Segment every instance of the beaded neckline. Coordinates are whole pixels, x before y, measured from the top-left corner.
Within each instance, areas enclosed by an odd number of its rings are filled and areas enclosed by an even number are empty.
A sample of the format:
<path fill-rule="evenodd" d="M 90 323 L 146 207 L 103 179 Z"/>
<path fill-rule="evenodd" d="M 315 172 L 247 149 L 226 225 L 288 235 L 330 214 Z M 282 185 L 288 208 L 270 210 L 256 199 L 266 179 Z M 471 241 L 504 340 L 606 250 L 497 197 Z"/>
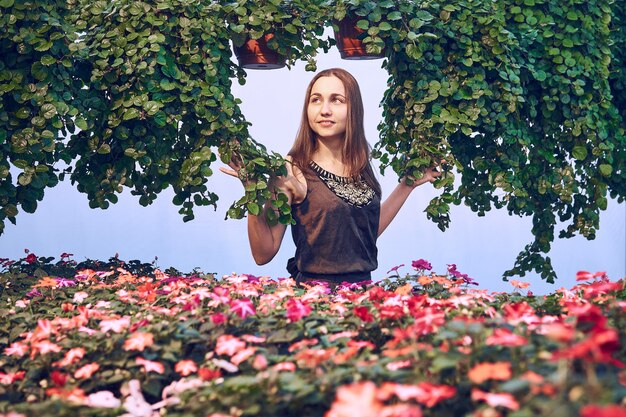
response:
<path fill-rule="evenodd" d="M 311 160 L 309 163 L 309 167 L 318 174 L 326 178 L 331 179 L 334 181 L 342 183 L 349 183 L 354 182 L 354 179 L 350 177 L 339 176 L 328 171 L 323 168 L 313 161 Z"/>
<path fill-rule="evenodd" d="M 336 175 L 325 170 L 313 161 L 309 161 L 309 166 L 317 175 L 321 180 L 335 195 L 349 204 L 360 208 L 370 203 L 374 197 L 375 193 L 373 189 L 361 178 L 357 180 L 350 177 L 344 177 Z"/>

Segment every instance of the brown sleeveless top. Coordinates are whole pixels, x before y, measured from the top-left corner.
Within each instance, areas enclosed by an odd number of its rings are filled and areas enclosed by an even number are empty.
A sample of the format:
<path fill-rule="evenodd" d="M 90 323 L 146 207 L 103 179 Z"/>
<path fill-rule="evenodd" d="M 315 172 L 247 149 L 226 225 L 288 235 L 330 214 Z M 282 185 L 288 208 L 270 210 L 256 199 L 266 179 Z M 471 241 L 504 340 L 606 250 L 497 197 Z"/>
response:
<path fill-rule="evenodd" d="M 370 272 L 377 268 L 377 249 L 376 244 L 380 213 L 380 197 L 363 181 L 355 181 L 350 178 L 337 176 L 323 169 L 311 161 L 309 165 L 302 170 L 307 182 L 307 194 L 302 203 L 292 205 L 292 214 L 296 224 L 291 227 L 292 235 L 296 248 L 296 255 L 288 262 L 288 270 L 292 276 L 302 279 L 317 279 L 333 282 L 356 282 L 372 278 Z"/>

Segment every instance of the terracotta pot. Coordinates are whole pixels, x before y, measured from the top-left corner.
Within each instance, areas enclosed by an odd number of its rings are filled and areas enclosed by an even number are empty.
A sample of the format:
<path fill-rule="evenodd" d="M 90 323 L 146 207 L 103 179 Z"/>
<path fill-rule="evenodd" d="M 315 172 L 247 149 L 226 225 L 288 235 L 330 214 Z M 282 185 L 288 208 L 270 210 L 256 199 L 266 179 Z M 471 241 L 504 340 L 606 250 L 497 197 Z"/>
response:
<path fill-rule="evenodd" d="M 335 23 L 338 27 L 338 31 L 335 31 L 335 39 L 342 59 L 351 60 L 364 60 L 385 58 L 384 49 L 380 54 L 369 53 L 367 52 L 364 44 L 359 38 L 365 31 L 357 27 L 356 24 L 357 20 L 346 16 L 343 20 Z"/>
<path fill-rule="evenodd" d="M 277 69 L 285 67 L 286 57 L 269 48 L 267 45 L 267 41 L 273 37 L 273 34 L 268 34 L 263 37 L 255 40 L 251 39 L 247 40 L 241 47 L 234 46 L 234 51 L 240 66 L 246 69 Z"/>

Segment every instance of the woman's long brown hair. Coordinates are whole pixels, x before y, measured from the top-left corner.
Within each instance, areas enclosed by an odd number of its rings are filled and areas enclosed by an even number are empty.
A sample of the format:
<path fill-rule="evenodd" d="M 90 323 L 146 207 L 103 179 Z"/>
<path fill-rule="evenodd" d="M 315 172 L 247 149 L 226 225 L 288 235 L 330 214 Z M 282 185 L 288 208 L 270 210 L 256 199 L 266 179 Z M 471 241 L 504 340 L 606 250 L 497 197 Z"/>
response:
<path fill-rule="evenodd" d="M 359 86 L 355 78 L 348 72 L 340 68 L 331 68 L 317 73 L 307 87 L 301 121 L 294 144 L 288 154 L 296 165 L 302 168 L 307 166 L 316 148 L 317 144 L 315 133 L 309 125 L 307 111 L 312 87 L 320 77 L 334 76 L 341 80 L 346 91 L 347 109 L 348 114 L 342 156 L 343 162 L 347 167 L 351 177 L 356 178 L 361 177 L 380 197 L 381 193 L 381 187 L 374 174 L 370 161 L 370 147 L 365 137 L 364 120 L 364 108 Z"/>

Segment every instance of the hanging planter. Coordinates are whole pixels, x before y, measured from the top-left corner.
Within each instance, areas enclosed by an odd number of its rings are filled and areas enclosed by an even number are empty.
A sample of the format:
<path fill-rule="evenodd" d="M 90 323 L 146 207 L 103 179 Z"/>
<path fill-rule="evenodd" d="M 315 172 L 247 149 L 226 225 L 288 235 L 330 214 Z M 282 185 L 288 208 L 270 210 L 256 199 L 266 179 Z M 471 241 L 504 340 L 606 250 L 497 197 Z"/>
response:
<path fill-rule="evenodd" d="M 336 21 L 333 26 L 337 28 L 334 31 L 336 43 L 342 59 L 351 60 L 363 60 L 380 59 L 385 57 L 384 48 L 380 53 L 367 52 L 365 44 L 361 38 L 365 31 L 357 26 L 357 20 L 347 16 L 342 21 Z"/>
<path fill-rule="evenodd" d="M 257 39 L 249 39 L 240 46 L 234 45 L 234 51 L 240 66 L 246 69 L 275 69 L 284 68 L 286 61 L 286 57 L 267 47 L 267 41 L 273 37 L 273 34 L 267 34 Z"/>

